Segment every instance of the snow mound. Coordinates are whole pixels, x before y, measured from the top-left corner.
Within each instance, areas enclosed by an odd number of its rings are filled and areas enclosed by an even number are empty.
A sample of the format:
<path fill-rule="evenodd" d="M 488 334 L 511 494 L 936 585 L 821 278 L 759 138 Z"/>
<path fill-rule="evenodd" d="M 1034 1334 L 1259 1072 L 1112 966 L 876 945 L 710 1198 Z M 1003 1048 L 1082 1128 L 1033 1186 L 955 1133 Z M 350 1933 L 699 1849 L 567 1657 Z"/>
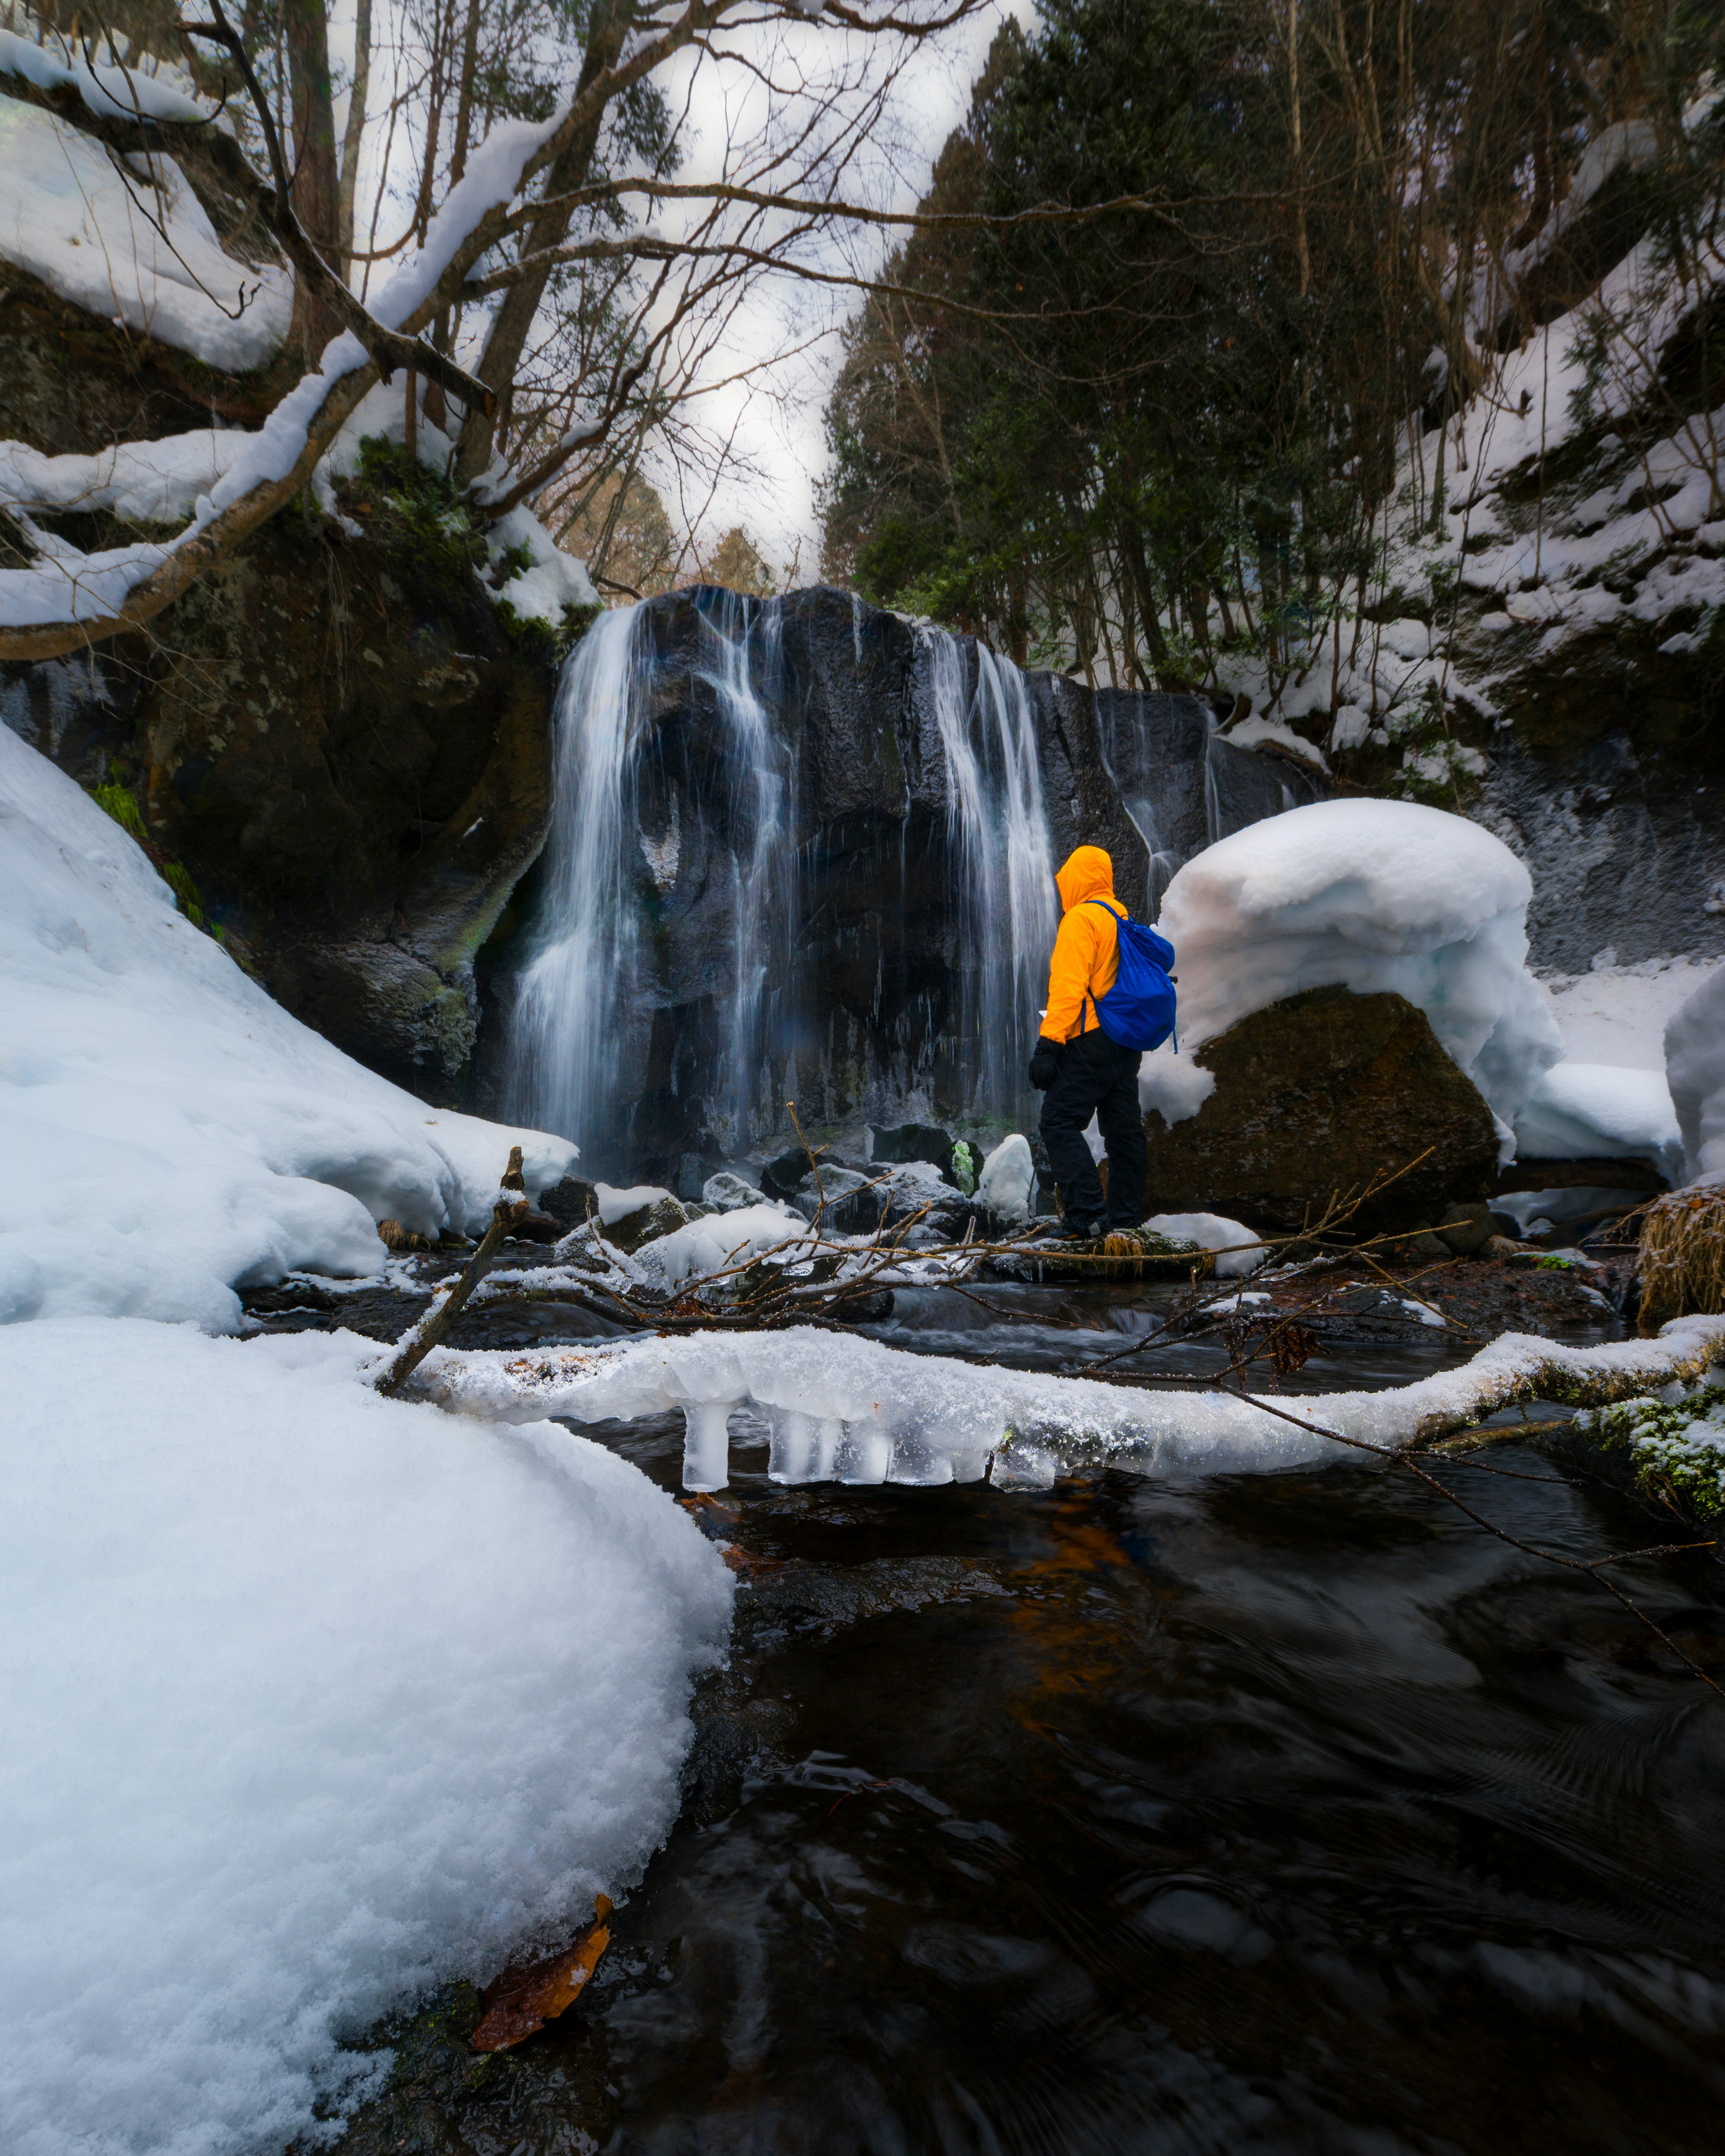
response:
<path fill-rule="evenodd" d="M 219 371 L 244 372 L 268 364 L 287 331 L 291 311 L 291 280 L 285 270 L 270 264 L 255 270 L 225 254 L 205 212 L 171 159 L 152 159 L 154 185 L 132 174 L 129 187 L 102 146 L 33 107 L 0 97 L 0 257 L 32 274 L 57 294 L 96 316 L 193 353 Z M 8 34 L 5 50 L 12 65 L 37 49 Z M 136 74 L 130 82 L 141 87 L 151 79 Z"/>
<path fill-rule="evenodd" d="M 567 1172 L 576 1156 L 568 1142 L 428 1106 L 351 1060 L 281 1009 L 208 937 L 190 925 L 136 844 L 53 764 L 0 725 L 0 1321 L 86 1312 L 192 1321 L 211 1331 L 234 1331 L 241 1321 L 236 1288 L 278 1280 L 292 1269 L 347 1277 L 381 1272 L 385 1255 L 374 1223 L 390 1217 L 421 1233 L 483 1229 L 511 1142 L 522 1144 L 528 1184 L 536 1191 Z"/>
<path fill-rule="evenodd" d="M 976 1194 L 978 1202 L 990 1216 L 1006 1224 L 1018 1224 L 1029 1219 L 1034 1179 L 1033 1155 L 1028 1139 L 1021 1133 L 1012 1133 L 989 1152 L 983 1164 Z"/>
<path fill-rule="evenodd" d="M 1243 1017 L 1305 989 L 1336 983 L 1360 993 L 1396 992 L 1425 1012 L 1438 1040 L 1504 1121 L 1512 1121 L 1547 1067 L 1562 1059 L 1563 1044 L 1542 989 L 1527 969 L 1526 912 L 1532 891 L 1527 869 L 1497 837 L 1467 819 L 1414 803 L 1348 798 L 1307 804 L 1250 825 L 1195 856 L 1175 875 L 1163 898 L 1158 926 L 1178 951 L 1182 1050 L 1212 1039 Z"/>
<path fill-rule="evenodd" d="M 644 1245 L 636 1255 L 639 1265 L 668 1284 L 745 1263 L 762 1251 L 778 1249 L 805 1235 L 805 1223 L 798 1214 L 768 1202 L 702 1217 Z"/>
<path fill-rule="evenodd" d="M 1725 1173 L 1725 965 L 1711 973 L 1670 1020 L 1664 1034 L 1669 1088 L 1686 1156 L 1687 1173 L 1692 1179 Z"/>
<path fill-rule="evenodd" d="M 1201 1214 L 1156 1214 L 1142 1224 L 1153 1233 L 1194 1244 L 1199 1249 L 1217 1253 L 1214 1273 L 1219 1277 L 1239 1277 L 1250 1274 L 1265 1263 L 1270 1253 L 1257 1232 L 1227 1217 Z"/>
<path fill-rule="evenodd" d="M 522 1353 L 433 1351 L 413 1386 L 457 1411 L 524 1422 L 563 1415 L 578 1421 L 655 1417 L 680 1409 L 685 1416 L 685 1487 L 701 1491 L 726 1486 L 732 1411 L 752 1409 L 742 1442 L 768 1443 L 768 1473 L 777 1481 L 931 1486 L 989 1478 L 997 1488 L 1048 1489 L 1064 1465 L 1102 1461 L 1174 1479 L 1220 1472 L 1268 1472 L 1337 1456 L 1326 1430 L 1382 1445 L 1407 1443 L 1434 1414 L 1473 1416 L 1500 1404 L 1504 1388 L 1553 1365 L 1583 1378 L 1666 1382 L 1679 1358 L 1725 1349 L 1725 1317 L 1673 1320 L 1657 1338 L 1576 1349 L 1532 1336 L 1505 1333 L 1466 1364 L 1404 1388 L 1305 1396 L 1286 1405 L 1311 1428 L 1234 1395 L 1153 1391 L 971 1363 L 892 1348 L 863 1337 L 800 1327 L 768 1333 L 705 1333 Z"/>
<path fill-rule="evenodd" d="M 1641 1156 L 1653 1159 L 1669 1182 L 1682 1179 L 1683 1145 L 1666 1081 L 1660 1072 L 1564 1060 L 1546 1070 L 1514 1122 L 1518 1159 L 1607 1158 Z"/>
<path fill-rule="evenodd" d="M 500 1432 L 377 1395 L 353 1379 L 377 1350 L 347 1334 L 236 1342 L 140 1322 L 68 1319 L 0 1332 L 7 1505 L 0 1517 L 0 1647 L 9 1707 L 0 1779 L 0 1991 L 8 2039 L 0 2074 L 0 2141 L 13 2156 L 208 2156 L 239 2148 L 322 2145 L 313 2102 L 349 2103 L 377 2083 L 389 2056 L 344 2054 L 341 2041 L 441 1979 L 487 1980 L 521 1944 L 585 1917 L 595 1892 L 627 1889 L 674 1818 L 691 1680 L 723 1640 L 732 1590 L 716 1551 L 636 1469 L 593 1443 L 544 1424 Z"/>

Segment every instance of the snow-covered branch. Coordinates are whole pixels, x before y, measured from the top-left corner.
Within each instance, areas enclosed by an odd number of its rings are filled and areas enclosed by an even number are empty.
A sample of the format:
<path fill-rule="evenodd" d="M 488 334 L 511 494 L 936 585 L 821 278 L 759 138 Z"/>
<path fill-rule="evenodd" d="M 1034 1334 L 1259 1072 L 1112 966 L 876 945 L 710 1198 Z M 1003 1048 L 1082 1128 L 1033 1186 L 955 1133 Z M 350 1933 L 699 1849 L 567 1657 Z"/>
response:
<path fill-rule="evenodd" d="M 1670 1322 L 1657 1338 L 1577 1349 L 1531 1335 L 1504 1334 L 1460 1368 L 1386 1391 L 1286 1397 L 1274 1409 L 1222 1391 L 1140 1388 L 981 1366 L 896 1350 L 860 1337 L 804 1329 L 751 1335 L 713 1333 L 519 1353 L 439 1350 L 428 1359 L 414 1389 L 452 1409 L 511 1421 L 629 1419 L 683 1409 L 688 1425 L 685 1485 L 712 1490 L 726 1481 L 727 1418 L 735 1409 L 751 1408 L 771 1430 L 772 1471 L 782 1480 L 930 1484 L 982 1478 L 1007 1488 L 1046 1488 L 1062 1469 L 1111 1461 L 1172 1475 L 1325 1461 L 1351 1444 L 1403 1451 L 1466 1430 L 1500 1409 L 1543 1399 L 1581 1407 L 1608 1404 L 1703 1374 L 1725 1354 L 1725 1317 L 1694 1317 Z"/>

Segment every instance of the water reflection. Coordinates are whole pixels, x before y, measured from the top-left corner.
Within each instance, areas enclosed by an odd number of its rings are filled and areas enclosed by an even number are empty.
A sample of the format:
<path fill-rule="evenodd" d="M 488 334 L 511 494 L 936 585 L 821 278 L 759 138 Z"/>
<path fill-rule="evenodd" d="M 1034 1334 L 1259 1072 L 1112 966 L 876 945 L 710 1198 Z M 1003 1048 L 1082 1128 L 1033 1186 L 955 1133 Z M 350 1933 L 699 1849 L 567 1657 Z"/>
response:
<path fill-rule="evenodd" d="M 1725 2092 L 1725 1711 L 1603 1594 L 1490 1540 L 1407 1477 L 1356 1463 L 1171 1489 L 1116 1471 L 1011 1499 L 980 1489 L 775 1488 L 745 1450 L 723 1527 L 765 1563 L 745 1593 L 730 1691 L 707 1727 L 698 1794 L 619 1923 L 619 1944 L 579 2009 L 524 2050 L 487 2090 L 448 2097 L 422 2145 L 524 2156 L 540 2151 L 1117 2155 L 1117 2152 L 1712 2152 Z M 1446 1470 L 1513 1531 L 1563 1550 L 1622 1548 L 1649 1538 L 1642 1518 L 1518 1445 L 1493 1455 L 1528 1481 Z M 1634 1588 L 1697 1658 L 1725 1676 L 1725 1595 L 1710 1558 L 1632 1572 Z M 678 1419 L 608 1435 L 674 1487 L 682 1433 Z M 1382 1350 L 1355 1383 L 1422 1374 L 1452 1349 L 1440 1339 Z M 1104 1347 L 1125 1338 L 1126 1308 L 1104 1293 L 1086 1298 Z M 937 1335 L 951 1317 L 934 1301 L 901 1322 Z"/>

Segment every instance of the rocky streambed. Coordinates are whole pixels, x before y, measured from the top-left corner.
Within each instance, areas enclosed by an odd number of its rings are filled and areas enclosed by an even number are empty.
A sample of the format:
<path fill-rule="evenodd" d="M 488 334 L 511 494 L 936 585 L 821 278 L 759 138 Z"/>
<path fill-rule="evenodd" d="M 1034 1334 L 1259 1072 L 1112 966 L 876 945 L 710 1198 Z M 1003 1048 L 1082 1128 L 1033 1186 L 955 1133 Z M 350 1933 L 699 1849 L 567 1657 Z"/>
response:
<path fill-rule="evenodd" d="M 731 1661 L 700 1691 L 680 1825 L 612 1922 L 613 1944 L 575 2006 L 515 2051 L 475 2056 L 480 1995 L 455 1985 L 372 2041 L 395 2048 L 388 2092 L 352 2123 L 347 2148 L 420 2152 L 1368 2149 L 1697 2151 L 1716 2146 L 1725 1979 L 1725 1716 L 1703 1682 L 1594 1582 L 1500 1542 L 1410 1476 L 1357 1463 L 1175 1486 L 1104 1470 L 1030 1496 L 988 1488 L 781 1487 L 738 1421 L 728 1491 L 688 1502 L 740 1578 Z M 1304 1367 L 1276 1380 L 1288 1394 L 1404 1383 L 1457 1362 L 1506 1325 L 1586 1343 L 1621 1333 L 1613 1270 L 1415 1257 L 1334 1267 Z M 983 1306 L 949 1290 L 902 1290 L 875 1335 L 902 1348 L 1075 1371 L 1158 1342 L 1166 1373 L 1214 1370 L 1250 1343 L 1237 1327 L 1313 1289 L 1257 1276 L 1217 1325 L 1178 1335 L 1177 1284 L 990 1285 Z M 1439 1481 L 1527 1545 L 1586 1557 L 1671 1538 L 1606 1476 L 1552 1456 L 1557 1409 L 1471 1457 L 1430 1460 Z M 1615 1574 L 1689 1661 L 1725 1681 L 1725 1573 L 1703 1552 L 1630 1564 Z M 348 1292 L 290 1281 L 259 1322 L 397 1332 L 452 1256 L 393 1260 L 388 1286 Z M 676 1491 L 684 1431 L 675 1416 L 588 1430 Z M 571 1337 L 569 1315 L 513 1306 L 469 1320 L 475 1347 Z"/>

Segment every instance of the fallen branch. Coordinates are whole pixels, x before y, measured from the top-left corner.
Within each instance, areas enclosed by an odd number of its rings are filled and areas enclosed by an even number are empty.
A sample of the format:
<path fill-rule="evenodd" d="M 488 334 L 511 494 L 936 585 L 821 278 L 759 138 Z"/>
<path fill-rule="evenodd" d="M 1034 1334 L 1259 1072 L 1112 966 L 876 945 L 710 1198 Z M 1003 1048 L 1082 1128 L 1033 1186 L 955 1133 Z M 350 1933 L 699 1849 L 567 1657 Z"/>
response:
<path fill-rule="evenodd" d="M 495 1259 L 497 1250 L 532 1209 L 524 1186 L 522 1148 L 513 1147 L 485 1235 L 467 1265 L 446 1291 L 439 1294 L 404 1341 L 375 1388 L 387 1396 L 395 1395 L 426 1356 L 444 1339 Z"/>

